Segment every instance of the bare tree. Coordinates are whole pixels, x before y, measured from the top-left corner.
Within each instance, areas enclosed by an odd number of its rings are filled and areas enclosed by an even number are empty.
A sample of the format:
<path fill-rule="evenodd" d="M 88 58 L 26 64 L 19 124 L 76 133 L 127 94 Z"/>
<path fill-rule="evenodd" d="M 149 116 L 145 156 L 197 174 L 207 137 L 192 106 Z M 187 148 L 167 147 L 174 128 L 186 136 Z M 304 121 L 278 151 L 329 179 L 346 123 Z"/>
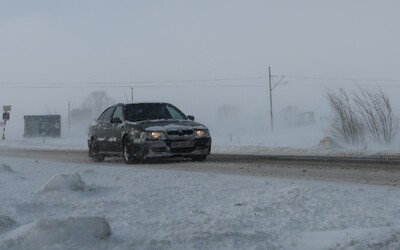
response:
<path fill-rule="evenodd" d="M 339 92 L 328 90 L 327 97 L 331 108 L 333 112 L 333 116 L 331 118 L 331 131 L 334 137 L 336 137 L 348 143 L 353 144 L 363 143 L 365 140 L 365 135 L 363 126 L 359 119 L 357 115 L 353 110 L 350 99 L 347 93 L 342 89 L 340 89 Z"/>
<path fill-rule="evenodd" d="M 381 90 L 377 93 L 373 93 L 366 89 L 359 88 L 358 92 L 354 92 L 354 100 L 358 113 L 361 118 L 366 129 L 373 139 L 381 143 L 390 144 L 395 136 L 399 130 L 399 121 L 393 113 L 392 107 L 389 99 L 385 93 Z"/>
<path fill-rule="evenodd" d="M 87 109 L 91 110 L 93 115 L 95 116 L 99 115 L 101 111 L 115 103 L 115 101 L 109 97 L 107 95 L 105 91 L 95 91 L 97 92 L 92 92 L 84 101 L 82 105 L 82 109 Z"/>

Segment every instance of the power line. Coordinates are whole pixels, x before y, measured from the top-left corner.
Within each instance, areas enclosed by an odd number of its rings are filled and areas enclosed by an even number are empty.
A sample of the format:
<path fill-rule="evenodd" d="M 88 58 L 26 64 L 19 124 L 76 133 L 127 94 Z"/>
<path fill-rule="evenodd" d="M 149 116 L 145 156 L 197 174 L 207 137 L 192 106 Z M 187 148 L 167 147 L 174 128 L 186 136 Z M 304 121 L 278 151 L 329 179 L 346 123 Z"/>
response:
<path fill-rule="evenodd" d="M 128 86 L 143 87 L 164 87 L 162 86 L 171 87 L 184 87 L 188 85 L 148 85 L 151 84 L 158 84 L 183 83 L 181 84 L 190 83 L 212 82 L 231 81 L 252 80 L 265 79 L 268 77 L 258 76 L 253 77 L 240 77 L 222 78 L 200 79 L 174 80 L 169 80 L 135 81 L 131 81 L 119 82 L 115 81 L 103 82 L 30 82 L 32 83 L 24 82 L 0 82 L 0 87 L 6 86 L 7 87 L 14 87 L 24 85 L 22 86 L 31 85 L 29 86 L 35 85 L 41 87 L 58 86 L 56 87 L 67 86 L 81 86 L 83 85 L 90 86 L 90 85 L 97 86 L 101 85 L 106 86 L 119 86 L 124 87 Z M 236 85 L 230 84 L 226 85 L 223 85 L 228 87 L 235 86 L 242 86 L 235 84 Z M 187 87 L 196 86 L 201 87 L 205 85 L 191 85 Z M 245 87 L 250 85 L 242 85 Z"/>
<path fill-rule="evenodd" d="M 16 89 L 20 88 L 29 89 L 83 88 L 96 87 L 130 88 L 173 88 L 177 87 L 182 88 L 197 88 L 201 87 L 214 88 L 222 88 L 226 87 L 233 88 L 253 88 L 266 87 L 266 82 L 270 76 L 249 76 L 247 77 L 212 78 L 206 79 L 167 80 L 132 81 L 116 81 L 82 82 L 0 82 L 0 88 L 12 88 Z M 293 79 L 314 80 L 328 81 L 330 84 L 316 83 L 293 82 L 289 87 L 303 87 L 307 86 L 312 87 L 321 87 L 325 86 L 342 87 L 346 87 L 349 85 L 343 85 L 337 83 L 339 82 L 350 82 L 354 86 L 362 82 L 370 84 L 367 86 L 398 86 L 397 83 L 400 83 L 400 80 L 372 79 L 351 78 L 329 77 L 310 76 L 290 75 L 271 75 L 271 77 L 283 77 Z M 248 81 L 256 81 L 259 80 L 263 82 L 259 84 L 243 84 L 243 82 L 235 84 L 231 83 L 221 84 L 221 82 Z M 203 84 L 205 83 L 214 83 L 212 84 Z M 335 80 L 335 84 L 331 82 Z"/>
<path fill-rule="evenodd" d="M 205 88 L 203 87 L 212 88 L 227 88 L 225 87 L 234 88 L 258 88 L 262 87 L 265 88 L 265 85 L 260 85 L 262 84 L 257 85 L 253 84 L 249 85 L 185 85 L 146 85 L 148 86 L 140 85 L 135 85 L 129 84 L 131 85 L 103 85 L 103 87 L 122 88 L 176 88 Z M 4 88 L 23 89 L 54 89 L 77 88 L 92 88 L 93 86 L 88 85 L 84 86 L 80 85 L 63 85 L 57 86 L 53 85 L 45 86 L 32 86 L 28 85 L 10 86 L 1 86 L 0 84 L 0 88 Z"/>
<path fill-rule="evenodd" d="M 353 78 L 348 78 L 330 77 L 326 77 L 310 76 L 306 76 L 290 75 L 286 75 L 284 76 L 288 78 L 303 79 L 312 79 L 316 80 L 341 81 L 363 82 L 400 82 L 400 80 L 390 79 L 371 79 Z"/>

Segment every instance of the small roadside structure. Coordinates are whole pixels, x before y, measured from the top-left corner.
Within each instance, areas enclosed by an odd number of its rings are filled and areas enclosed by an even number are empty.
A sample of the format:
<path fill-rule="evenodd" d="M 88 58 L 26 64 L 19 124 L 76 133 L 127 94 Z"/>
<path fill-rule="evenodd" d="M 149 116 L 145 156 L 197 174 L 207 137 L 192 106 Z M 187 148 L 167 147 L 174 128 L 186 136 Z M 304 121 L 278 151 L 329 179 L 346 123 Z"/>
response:
<path fill-rule="evenodd" d="M 42 137 L 46 136 L 53 137 L 61 137 L 61 115 L 25 115 L 24 118 L 24 137 Z"/>

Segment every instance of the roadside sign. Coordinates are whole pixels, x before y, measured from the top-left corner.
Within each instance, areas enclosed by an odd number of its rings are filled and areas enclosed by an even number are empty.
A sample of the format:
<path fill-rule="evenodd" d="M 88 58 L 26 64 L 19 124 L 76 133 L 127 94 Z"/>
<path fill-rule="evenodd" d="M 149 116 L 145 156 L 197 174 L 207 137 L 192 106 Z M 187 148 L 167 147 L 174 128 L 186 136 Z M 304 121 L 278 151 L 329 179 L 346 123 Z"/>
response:
<path fill-rule="evenodd" d="M 55 137 L 61 137 L 61 115 L 25 115 L 24 118 L 24 137 L 42 137 L 46 136 Z"/>
<path fill-rule="evenodd" d="M 11 105 L 5 105 L 4 104 L 3 109 L 4 112 L 11 111 Z"/>
<path fill-rule="evenodd" d="M 10 119 L 10 113 L 5 112 L 4 114 L 3 112 L 3 120 L 6 121 Z"/>

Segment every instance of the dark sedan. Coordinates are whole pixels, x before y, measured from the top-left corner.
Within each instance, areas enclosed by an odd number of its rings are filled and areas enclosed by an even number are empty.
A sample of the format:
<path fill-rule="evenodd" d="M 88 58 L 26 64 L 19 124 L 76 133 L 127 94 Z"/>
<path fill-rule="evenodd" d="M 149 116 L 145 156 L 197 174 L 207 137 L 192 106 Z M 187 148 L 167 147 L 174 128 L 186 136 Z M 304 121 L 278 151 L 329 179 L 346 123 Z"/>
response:
<path fill-rule="evenodd" d="M 166 103 L 132 103 L 128 104 L 119 104 L 109 107 L 100 115 L 95 124 L 90 127 L 88 137 L 89 156 L 95 161 L 103 161 L 105 157 L 114 156 L 122 156 L 124 161 L 129 164 L 142 160 L 153 158 L 186 157 L 190 158 L 195 161 L 204 161 L 210 153 L 212 140 L 208 129 L 203 125 L 194 121 L 194 117 L 186 115 L 173 105 Z"/>

